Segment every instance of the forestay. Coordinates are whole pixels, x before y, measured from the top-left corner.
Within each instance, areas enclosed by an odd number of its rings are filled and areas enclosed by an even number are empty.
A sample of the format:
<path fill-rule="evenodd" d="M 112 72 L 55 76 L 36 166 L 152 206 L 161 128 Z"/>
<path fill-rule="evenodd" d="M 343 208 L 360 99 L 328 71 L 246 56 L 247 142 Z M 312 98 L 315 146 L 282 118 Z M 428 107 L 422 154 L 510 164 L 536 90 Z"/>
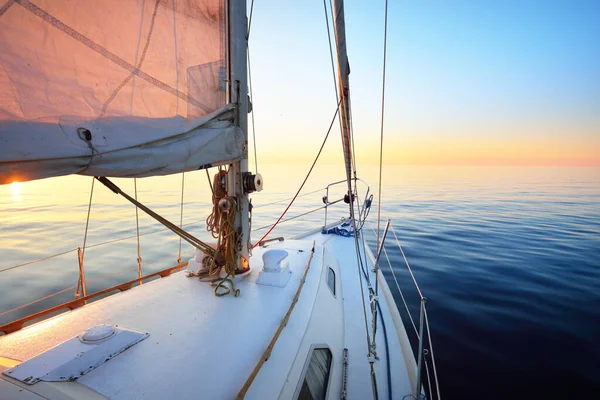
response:
<path fill-rule="evenodd" d="M 234 124 L 235 106 L 227 103 L 227 37 L 226 8 L 222 0 L 34 0 L 10 0 L 0 7 L 0 184 L 76 173 L 88 175 L 135 177 L 167 174 L 196 169 L 208 164 L 221 164 L 239 160 L 243 155 L 244 136 Z"/>

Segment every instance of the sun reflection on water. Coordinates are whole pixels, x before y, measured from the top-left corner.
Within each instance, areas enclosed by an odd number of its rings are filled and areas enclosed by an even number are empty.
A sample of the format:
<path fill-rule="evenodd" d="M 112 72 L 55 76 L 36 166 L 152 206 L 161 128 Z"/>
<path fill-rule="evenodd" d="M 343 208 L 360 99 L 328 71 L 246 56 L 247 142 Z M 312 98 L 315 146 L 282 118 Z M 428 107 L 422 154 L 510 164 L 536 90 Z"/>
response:
<path fill-rule="evenodd" d="M 21 183 L 16 181 L 11 184 L 11 188 L 10 190 L 14 201 L 21 201 Z"/>

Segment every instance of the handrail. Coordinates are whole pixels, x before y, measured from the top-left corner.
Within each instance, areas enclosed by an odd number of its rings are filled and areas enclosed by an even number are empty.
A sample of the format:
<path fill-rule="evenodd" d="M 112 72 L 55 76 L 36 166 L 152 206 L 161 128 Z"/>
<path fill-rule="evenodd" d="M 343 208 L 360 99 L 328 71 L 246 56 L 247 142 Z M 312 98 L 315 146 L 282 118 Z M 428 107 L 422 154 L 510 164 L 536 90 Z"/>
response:
<path fill-rule="evenodd" d="M 344 180 L 337 181 L 329 184 L 324 188 L 326 191 L 326 195 L 322 198 L 325 205 L 325 211 L 323 227 L 327 226 L 327 218 L 328 206 L 333 205 L 345 199 L 343 198 L 329 203 L 329 188 L 347 182 L 345 178 Z M 367 188 L 367 192 L 369 192 L 370 188 L 368 184 L 363 180 L 359 178 L 355 177 L 351 179 L 356 182 L 362 182 Z"/>
<path fill-rule="evenodd" d="M 84 305 L 87 301 L 111 292 L 116 290 L 123 291 L 133 288 L 133 285 L 158 276 L 163 277 L 169 276 L 172 272 L 180 269 L 186 267 L 188 263 L 184 262 L 163 270 L 110 287 L 99 291 L 81 298 L 72 300 L 47 309 L 30 315 L 0 326 L 0 333 L 8 334 L 22 329 L 24 324 L 52 313 L 65 309 L 73 310 Z"/>
<path fill-rule="evenodd" d="M 386 250 L 384 246 L 382 249 L 397 289 L 400 295 L 418 340 L 418 348 L 417 355 L 418 359 L 417 368 L 417 388 L 415 394 L 412 395 L 413 398 L 420 398 L 421 388 L 423 381 L 421 374 L 423 364 L 424 363 L 430 399 L 441 399 L 436 365 L 431 337 L 429 321 L 426 307 L 427 299 L 428 298 L 424 297 L 404 252 L 394 228 L 390 226 L 396 242 L 419 297 L 420 304 L 419 309 L 419 328 L 418 331 L 414 319 L 410 311 Z M 435 393 L 432 391 L 431 378 L 431 374 L 435 383 Z M 432 375 L 430 372 L 428 361 L 432 364 Z M 376 235 L 375 229 L 369 224 L 372 231 Z M 428 348 L 424 348 L 427 340 Z"/>

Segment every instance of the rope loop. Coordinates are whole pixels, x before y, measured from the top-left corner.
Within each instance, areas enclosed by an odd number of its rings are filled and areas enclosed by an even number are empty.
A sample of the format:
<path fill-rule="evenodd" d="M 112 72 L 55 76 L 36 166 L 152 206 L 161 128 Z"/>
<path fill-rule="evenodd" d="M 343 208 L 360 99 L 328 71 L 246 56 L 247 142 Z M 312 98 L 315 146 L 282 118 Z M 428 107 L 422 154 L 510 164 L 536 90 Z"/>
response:
<path fill-rule="evenodd" d="M 89 129 L 80 126 L 77 130 L 78 137 L 87 144 L 91 152 L 90 158 L 87 165 L 76 173 L 81 173 L 85 171 L 89 168 L 93 161 L 95 154 L 98 154 L 98 156 L 102 157 L 100 153 L 94 146 L 92 142 L 92 135 Z"/>

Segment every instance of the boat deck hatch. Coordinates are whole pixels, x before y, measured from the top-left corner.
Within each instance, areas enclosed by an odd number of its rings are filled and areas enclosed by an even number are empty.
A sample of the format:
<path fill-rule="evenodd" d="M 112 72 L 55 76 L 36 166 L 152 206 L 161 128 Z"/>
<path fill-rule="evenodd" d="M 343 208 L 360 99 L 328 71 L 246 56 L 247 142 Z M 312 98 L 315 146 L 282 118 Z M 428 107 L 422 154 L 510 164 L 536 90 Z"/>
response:
<path fill-rule="evenodd" d="M 86 374 L 149 336 L 148 334 L 108 325 L 99 325 L 91 328 L 83 333 L 60 344 L 18 365 L 3 372 L 5 375 L 27 384 L 31 385 L 39 381 L 73 381 Z"/>

